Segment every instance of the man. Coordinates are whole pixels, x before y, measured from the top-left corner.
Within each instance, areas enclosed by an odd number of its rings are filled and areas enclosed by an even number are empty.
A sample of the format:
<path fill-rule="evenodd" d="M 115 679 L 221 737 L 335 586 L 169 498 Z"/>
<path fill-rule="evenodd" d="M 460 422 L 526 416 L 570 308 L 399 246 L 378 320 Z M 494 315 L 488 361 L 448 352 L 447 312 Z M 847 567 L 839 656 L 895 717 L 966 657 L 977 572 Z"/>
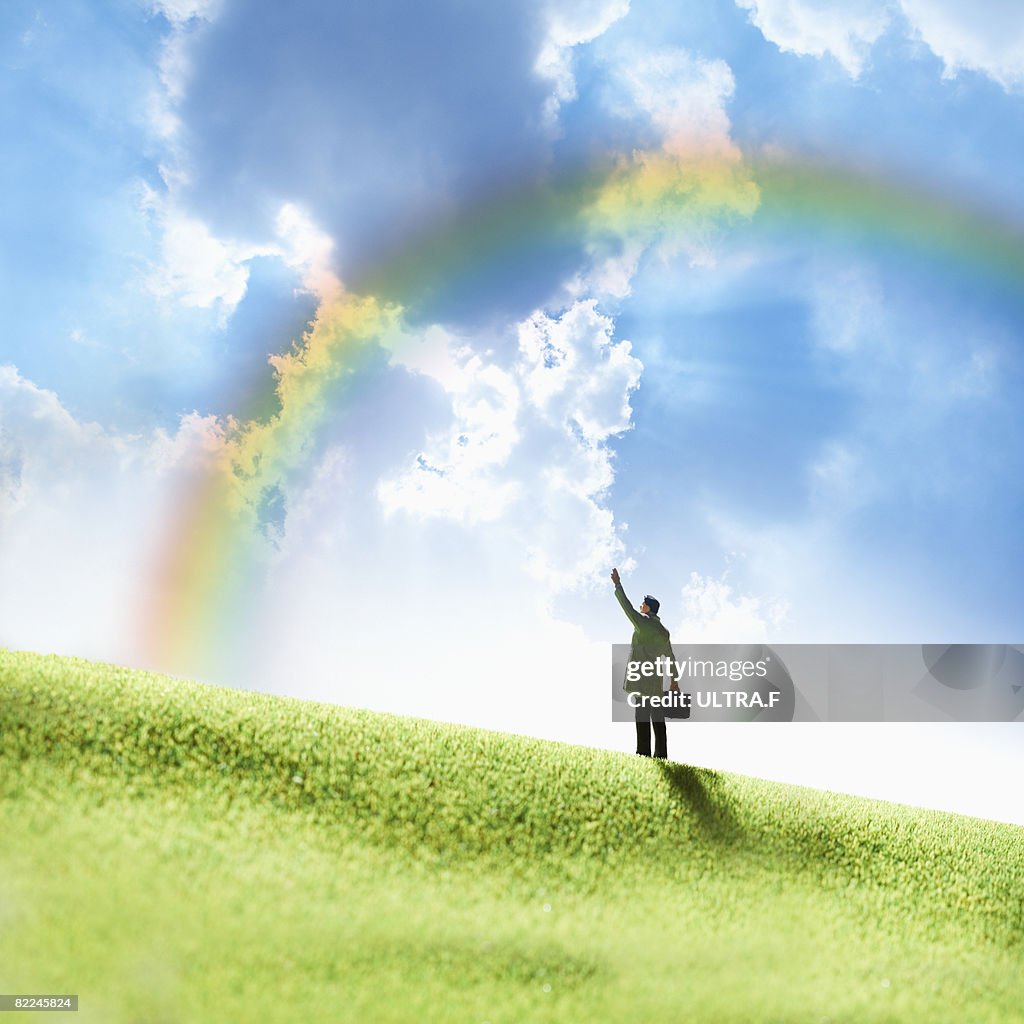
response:
<path fill-rule="evenodd" d="M 631 644 L 630 661 L 654 663 L 658 657 L 673 657 L 669 632 L 657 615 L 661 605 L 656 598 L 646 595 L 638 613 L 625 595 L 617 569 L 613 568 L 611 578 L 615 586 L 615 595 L 624 612 L 634 626 Z M 654 758 L 667 759 L 667 733 L 665 720 L 660 708 L 637 706 L 635 716 L 637 739 L 637 755 L 651 757 L 651 729 L 653 725 L 655 739 Z M 623 689 L 648 696 L 660 696 L 664 693 L 661 675 L 642 676 L 637 682 L 624 681 Z M 678 689 L 673 681 L 672 690 Z"/>

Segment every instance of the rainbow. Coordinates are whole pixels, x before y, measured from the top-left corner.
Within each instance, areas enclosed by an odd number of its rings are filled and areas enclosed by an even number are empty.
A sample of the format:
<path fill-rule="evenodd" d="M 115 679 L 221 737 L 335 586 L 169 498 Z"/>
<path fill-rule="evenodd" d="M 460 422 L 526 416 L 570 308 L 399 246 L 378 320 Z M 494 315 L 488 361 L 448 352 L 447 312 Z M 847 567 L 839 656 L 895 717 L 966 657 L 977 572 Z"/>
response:
<path fill-rule="evenodd" d="M 267 541 L 261 525 L 269 501 L 306 466 L 320 430 L 335 412 L 342 383 L 355 381 L 379 341 L 400 336 L 403 314 L 456 281 L 470 286 L 483 275 L 513 272 L 545 247 L 568 246 L 593 253 L 632 242 L 642 248 L 657 242 L 712 240 L 723 232 L 749 231 L 755 237 L 805 238 L 842 246 L 864 243 L 896 253 L 900 265 L 929 271 L 943 266 L 962 280 L 996 287 L 1024 303 L 1024 226 L 959 199 L 954 200 L 916 184 L 780 156 L 754 158 L 666 149 L 620 156 L 572 175 L 498 188 L 451 216 L 409 229 L 400 248 L 381 255 L 354 275 L 346 290 L 322 301 L 309 331 L 286 353 L 272 357 L 268 383 L 239 420 L 230 420 L 211 468 L 182 499 L 153 576 L 143 629 L 147 661 L 156 667 L 205 675 L 226 671 L 232 646 L 240 642 L 265 563 Z"/>

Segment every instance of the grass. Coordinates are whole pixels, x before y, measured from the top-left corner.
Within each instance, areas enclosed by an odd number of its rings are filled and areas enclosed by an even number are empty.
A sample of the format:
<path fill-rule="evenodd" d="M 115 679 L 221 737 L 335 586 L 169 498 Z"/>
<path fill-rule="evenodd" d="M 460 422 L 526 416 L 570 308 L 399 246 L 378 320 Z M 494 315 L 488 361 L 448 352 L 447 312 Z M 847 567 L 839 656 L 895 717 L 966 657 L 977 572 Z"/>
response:
<path fill-rule="evenodd" d="M 212 1022 L 520 1022 L 645 1021 L 730 1022 L 1019 1021 L 1024 1019 L 1024 830 L 1011 826 L 533 739 L 198 684 L 79 660 L 0 651 L 0 782 L 4 827 L 0 853 L 0 992 L 78 993 L 81 1024 Z"/>

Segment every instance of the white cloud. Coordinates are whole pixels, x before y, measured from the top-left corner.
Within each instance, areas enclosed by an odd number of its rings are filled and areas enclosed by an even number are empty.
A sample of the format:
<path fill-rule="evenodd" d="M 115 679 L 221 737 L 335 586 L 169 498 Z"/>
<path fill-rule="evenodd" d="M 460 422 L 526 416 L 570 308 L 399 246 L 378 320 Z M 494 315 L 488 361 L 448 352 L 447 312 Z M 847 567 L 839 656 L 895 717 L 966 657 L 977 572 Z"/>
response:
<path fill-rule="evenodd" d="M 730 132 L 725 106 L 735 82 L 725 62 L 700 60 L 678 49 L 617 47 L 608 61 L 618 84 L 617 112 L 626 118 L 644 118 L 658 131 L 660 150 L 633 155 L 639 160 L 667 161 L 671 171 L 652 170 L 654 180 L 669 189 L 676 174 L 692 189 L 694 216 L 674 229 L 666 225 L 655 186 L 648 224 L 603 223 L 601 227 L 621 244 L 614 256 L 594 248 L 595 262 L 566 284 L 571 300 L 560 316 L 539 310 L 517 325 L 518 353 L 512 360 L 472 352 L 471 346 L 436 327 L 415 344 L 404 338 L 392 346 L 392 360 L 438 381 L 452 397 L 453 422 L 445 431 L 431 436 L 411 467 L 380 481 L 377 493 L 386 514 L 490 524 L 527 552 L 526 568 L 548 596 L 584 588 L 605 577 L 609 564 L 628 565 L 622 531 L 606 501 L 615 477 L 610 439 L 631 427 L 631 394 L 638 384 L 642 367 L 627 342 L 614 340 L 614 320 L 599 312 L 595 295 L 625 295 L 644 249 L 657 242 L 664 259 L 684 247 L 693 258 L 702 257 L 722 211 L 748 213 L 758 201 Z M 505 385 L 498 401 L 486 375 L 497 371 Z M 609 207 L 614 211 L 622 196 L 612 195 Z"/>
<path fill-rule="evenodd" d="M 187 308 L 216 309 L 218 326 L 223 328 L 246 293 L 249 279 L 248 261 L 257 255 L 284 255 L 286 263 L 311 275 L 313 254 L 299 251 L 312 243 L 312 229 L 302 211 L 290 206 L 280 210 L 277 225 L 278 238 L 286 243 L 284 253 L 269 239 L 259 244 L 217 237 L 203 220 L 190 212 L 179 196 L 192 178 L 187 148 L 182 144 L 180 110 L 193 70 L 191 43 L 197 25 L 214 20 L 221 11 L 222 0 L 154 0 L 150 10 L 167 18 L 172 27 L 162 41 L 158 59 L 158 85 L 148 97 L 147 109 L 149 128 L 160 150 L 159 173 L 166 190 L 160 192 L 143 180 L 139 185 L 141 211 L 148 216 L 158 238 L 159 257 L 144 281 L 146 288 L 160 299 L 176 302 Z M 317 280 L 323 276 L 317 259 Z"/>
<path fill-rule="evenodd" d="M 876 41 L 895 23 L 930 49 L 945 64 L 944 77 L 954 77 L 960 69 L 980 71 L 1010 91 L 1024 85 L 1024 16 L 1015 0 L 982 0 L 967 4 L 954 0 L 781 0 L 736 0 L 737 5 L 749 11 L 751 22 L 783 52 L 822 57 L 829 54 L 855 79 L 863 72 Z"/>
<path fill-rule="evenodd" d="M 614 76 L 623 87 L 631 107 L 645 113 L 661 135 L 664 150 L 684 160 L 714 156 L 738 161 L 740 153 L 730 137 L 730 123 L 725 105 L 734 92 L 735 80 L 730 65 L 719 59 L 709 60 L 695 56 L 679 48 L 666 48 L 649 50 L 629 46 L 618 53 L 612 70 Z M 627 107 L 619 112 L 629 113 Z"/>
<path fill-rule="evenodd" d="M 82 466 L 83 455 L 93 449 L 97 442 L 114 457 L 118 456 L 111 443 L 96 424 L 80 425 L 62 406 L 54 393 L 42 389 L 21 377 L 14 366 L 0 366 L 0 393 L 3 397 L 0 407 L 0 441 L 3 461 L 6 471 L 4 483 L 9 500 L 0 509 L 5 516 L 12 514 L 24 494 L 29 493 L 37 486 L 37 477 L 41 475 L 57 482 L 66 472 L 72 472 Z"/>
<path fill-rule="evenodd" d="M 987 75 L 1008 90 L 1020 88 L 1024 83 L 1024 11 L 1016 0 L 979 0 L 966 4 L 956 0 L 900 0 L 902 9 L 914 32 L 944 63 L 946 77 L 954 76 L 960 69 L 977 70 Z"/>
<path fill-rule="evenodd" d="M 627 298 L 632 294 L 634 278 L 638 271 L 641 259 L 649 245 L 649 240 L 642 237 L 634 237 L 623 241 L 618 251 L 610 254 L 604 253 L 598 246 L 593 248 L 591 265 L 571 277 L 565 284 L 565 292 L 571 299 L 576 300 L 594 295 L 613 302 Z"/>
<path fill-rule="evenodd" d="M 164 15 L 171 24 L 177 27 L 184 26 L 193 19 L 208 20 L 215 18 L 223 5 L 223 0 L 152 0 L 150 8 L 153 12 Z"/>
<path fill-rule="evenodd" d="M 620 562 L 625 567 L 628 563 L 621 558 L 624 549 L 613 513 L 601 500 L 601 490 L 590 490 L 596 484 L 599 488 L 603 480 L 611 483 L 611 474 L 604 453 L 589 459 L 583 451 L 574 462 L 558 467 L 544 469 L 529 498 L 533 520 L 523 533 L 527 558 L 526 565 L 530 575 L 542 585 L 545 603 L 557 594 L 592 586 L 606 576 L 608 566 Z M 583 472 L 585 483 L 575 477 L 575 471 Z"/>
<path fill-rule="evenodd" d="M 164 16 L 171 25 L 171 31 L 164 36 L 158 59 L 158 75 L 159 87 L 148 96 L 148 124 L 158 140 L 171 149 L 176 163 L 182 161 L 182 151 L 176 146 L 181 125 L 178 109 L 184 97 L 193 68 L 189 44 L 194 30 L 203 23 L 212 21 L 220 14 L 224 0 L 155 0 L 151 4 L 152 13 Z"/>
<path fill-rule="evenodd" d="M 562 105 L 576 99 L 576 84 L 572 66 L 574 48 L 592 42 L 603 34 L 615 23 L 627 15 L 630 7 L 630 0 L 565 0 L 548 4 L 545 9 L 547 31 L 535 64 L 535 71 L 552 83 L 552 92 L 544 104 L 543 119 L 549 130 L 557 131 L 558 116 Z"/>
<path fill-rule="evenodd" d="M 432 334 L 433 359 L 405 364 L 441 380 L 452 396 L 452 423 L 444 433 L 430 437 L 410 468 L 379 482 L 378 497 L 388 516 L 400 511 L 418 518 L 440 517 L 466 522 L 501 522 L 527 551 L 529 571 L 551 592 L 572 589 L 595 579 L 624 549 L 605 497 L 614 477 L 608 439 L 630 428 L 629 396 L 638 383 L 642 367 L 625 341 L 613 341 L 613 322 L 590 301 L 575 303 L 558 318 L 538 311 L 518 325 L 518 353 L 509 366 L 460 348 L 456 356 L 451 337 Z"/>
<path fill-rule="evenodd" d="M 177 111 L 177 106 L 183 97 L 190 69 L 186 34 L 174 31 L 165 39 L 158 61 L 158 75 L 159 87 L 152 90 L 147 99 L 147 114 L 149 126 L 155 137 L 166 145 L 173 145 L 181 129 L 181 121 Z"/>
<path fill-rule="evenodd" d="M 184 307 L 210 309 L 216 307 L 220 326 L 224 325 L 246 293 L 249 277 L 248 261 L 259 255 L 278 254 L 279 250 L 273 244 L 256 244 L 218 239 L 202 221 L 184 212 L 170 196 L 162 196 L 147 185 L 142 184 L 141 208 L 151 216 L 159 233 L 160 262 L 150 270 L 146 280 L 147 288 L 158 298 L 181 303 Z"/>
<path fill-rule="evenodd" d="M 689 580 L 682 590 L 683 614 L 677 626 L 671 632 L 675 642 L 698 643 L 761 643 L 776 640 L 789 612 L 789 604 L 782 598 L 762 598 L 749 593 L 741 594 L 736 592 L 730 580 L 730 572 L 728 568 L 720 577 L 706 577 L 696 572 L 691 572 Z"/>
<path fill-rule="evenodd" d="M 381 344 L 389 350 L 391 362 L 435 381 L 447 392 L 455 394 L 464 391 L 470 384 L 472 349 L 468 344 L 462 343 L 442 326 L 434 324 L 413 335 L 399 332 L 381 339 Z"/>
<path fill-rule="evenodd" d="M 630 0 L 554 0 L 545 7 L 548 29 L 548 40 L 558 46 L 569 47 L 592 42 L 629 13 Z"/>
<path fill-rule="evenodd" d="M 419 517 L 439 516 L 469 523 L 493 521 L 505 512 L 522 491 L 522 483 L 502 472 L 520 439 L 517 419 L 521 395 L 512 374 L 473 355 L 461 368 L 463 383 L 452 399 L 453 423 L 446 432 L 428 437 L 425 450 L 418 453 L 411 467 L 397 476 L 380 481 L 378 497 L 387 516 L 401 510 Z"/>
<path fill-rule="evenodd" d="M 214 457 L 223 441 L 223 429 L 212 417 L 185 416 L 173 435 L 160 430 L 144 435 L 120 434 L 74 418 L 54 393 L 40 388 L 9 366 L 0 366 L 0 632 L 0 642 L 19 648 L 68 653 L 131 663 L 140 657 L 137 628 L 139 611 L 149 594 L 151 556 L 167 524 L 171 497 Z"/>
<path fill-rule="evenodd" d="M 830 54 L 854 78 L 858 77 L 864 68 L 873 45 L 886 30 L 891 20 L 890 5 L 874 0 L 736 0 L 737 5 L 749 11 L 751 21 L 769 41 L 774 43 L 784 52 L 821 57 Z"/>
<path fill-rule="evenodd" d="M 760 192 L 731 137 L 727 105 L 736 84 L 731 69 L 724 61 L 702 59 L 676 47 L 645 48 L 628 42 L 611 48 L 605 53 L 610 87 L 605 100 L 610 112 L 622 119 L 644 123 L 655 131 L 653 145 L 621 155 L 619 166 L 588 212 L 593 234 L 588 247 L 589 265 L 566 285 L 573 296 L 592 295 L 611 302 L 628 296 L 644 255 L 651 253 L 665 265 L 682 255 L 690 266 L 714 266 L 715 242 L 725 222 L 751 216 L 760 202 Z"/>
<path fill-rule="evenodd" d="M 293 203 L 285 203 L 279 211 L 276 221 L 276 233 L 283 245 L 281 255 L 286 265 L 301 272 L 305 289 L 323 301 L 330 301 L 340 296 L 342 286 L 332 267 L 332 257 L 335 247 L 333 239 L 316 225 L 307 211 Z"/>
<path fill-rule="evenodd" d="M 176 187 L 161 195 L 144 183 L 140 185 L 142 210 L 151 217 L 159 238 L 159 261 L 151 267 L 145 281 L 148 290 L 157 297 L 189 308 L 216 309 L 219 327 L 225 325 L 247 292 L 250 260 L 262 256 L 274 256 L 300 275 L 302 288 L 325 302 L 340 296 L 342 284 L 332 269 L 333 240 L 314 223 L 308 213 L 294 203 L 283 203 L 275 221 L 275 238 L 257 242 L 217 238 L 202 220 L 186 213 L 175 197 Z"/>
<path fill-rule="evenodd" d="M 614 321 L 598 312 L 595 300 L 576 302 L 558 319 L 538 311 L 518 326 L 520 359 L 518 373 L 530 402 L 553 422 L 573 424 L 587 442 L 598 443 L 630 428 L 631 411 L 629 396 L 639 383 L 641 364 L 632 354 L 629 341 L 613 341 Z"/>

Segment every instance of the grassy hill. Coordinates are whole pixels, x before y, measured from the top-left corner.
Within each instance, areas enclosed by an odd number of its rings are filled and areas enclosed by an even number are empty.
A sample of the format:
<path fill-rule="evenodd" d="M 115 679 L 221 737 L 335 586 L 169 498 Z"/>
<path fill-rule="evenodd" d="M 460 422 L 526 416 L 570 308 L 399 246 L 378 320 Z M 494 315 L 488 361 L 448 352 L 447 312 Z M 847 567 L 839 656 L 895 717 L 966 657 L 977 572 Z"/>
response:
<path fill-rule="evenodd" d="M 708 1021 L 725 1022 L 1024 1021 L 1024 829 L 550 742 L 197 684 L 79 660 L 0 651 L 0 788 L 4 826 L 0 852 L 0 992 L 78 993 L 81 1024 L 259 1021 L 458 1022 Z"/>

